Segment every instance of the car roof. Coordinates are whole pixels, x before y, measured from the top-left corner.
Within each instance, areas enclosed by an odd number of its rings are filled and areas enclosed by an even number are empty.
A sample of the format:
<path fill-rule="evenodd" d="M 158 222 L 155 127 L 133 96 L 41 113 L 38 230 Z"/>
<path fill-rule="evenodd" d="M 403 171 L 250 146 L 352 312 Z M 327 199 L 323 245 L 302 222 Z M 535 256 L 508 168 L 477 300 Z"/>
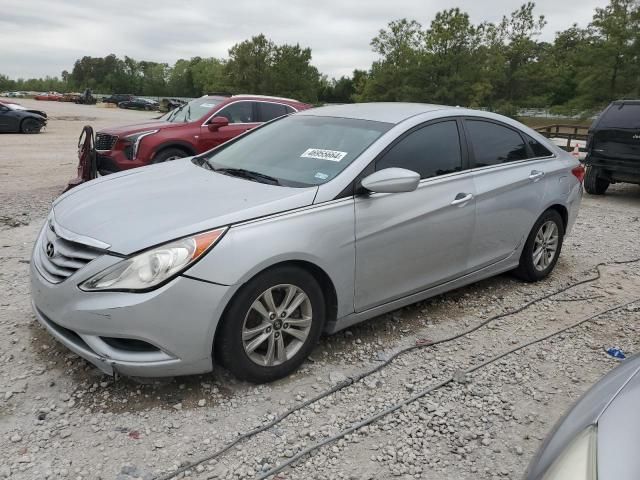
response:
<path fill-rule="evenodd" d="M 232 101 L 242 100 L 269 101 L 285 102 L 287 103 L 302 104 L 303 102 L 295 99 L 283 97 L 271 96 L 252 94 L 222 95 L 224 94 L 211 94 L 205 95 L 199 98 L 213 98 L 231 102 Z"/>
<path fill-rule="evenodd" d="M 306 115 L 349 118 L 383 122 L 397 124 L 413 116 L 438 110 L 444 110 L 453 108 L 447 106 L 431 104 L 392 102 L 379 102 L 377 103 L 365 103 L 333 105 L 315 108 L 298 113 L 298 115 Z"/>

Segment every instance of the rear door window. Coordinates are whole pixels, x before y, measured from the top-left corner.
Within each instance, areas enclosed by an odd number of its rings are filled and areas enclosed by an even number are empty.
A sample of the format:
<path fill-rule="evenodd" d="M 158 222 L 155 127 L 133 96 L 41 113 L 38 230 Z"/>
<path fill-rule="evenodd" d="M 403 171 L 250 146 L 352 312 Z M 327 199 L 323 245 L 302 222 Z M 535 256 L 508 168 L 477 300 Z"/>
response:
<path fill-rule="evenodd" d="M 521 135 L 516 131 L 510 128 L 491 122 L 476 120 L 465 120 L 465 126 L 468 134 L 471 141 L 475 158 L 475 167 L 482 167 L 496 165 L 528 158 L 527 148 Z"/>
<path fill-rule="evenodd" d="M 286 106 L 281 104 L 272 103 L 266 102 L 258 102 L 258 122 L 266 122 L 285 115 L 287 114 Z"/>
<path fill-rule="evenodd" d="M 621 104 L 612 104 L 602 115 L 602 117 L 599 122 L 597 128 L 626 128 L 633 129 L 640 128 L 640 103 L 636 104 L 623 103 Z"/>
<path fill-rule="evenodd" d="M 397 143 L 376 162 L 376 170 L 393 167 L 402 168 L 419 173 L 422 179 L 448 174 L 462 170 L 462 159 L 458 129 L 456 120 L 451 120 L 425 126 L 408 134 Z"/>

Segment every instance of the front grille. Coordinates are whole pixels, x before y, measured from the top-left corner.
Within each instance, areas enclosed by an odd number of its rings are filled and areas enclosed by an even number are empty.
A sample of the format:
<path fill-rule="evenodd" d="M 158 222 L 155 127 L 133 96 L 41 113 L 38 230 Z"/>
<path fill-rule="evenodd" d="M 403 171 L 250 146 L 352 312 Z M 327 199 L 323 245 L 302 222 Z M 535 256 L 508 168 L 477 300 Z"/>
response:
<path fill-rule="evenodd" d="M 38 264 L 41 268 L 41 272 L 47 279 L 53 283 L 59 283 L 67 278 L 103 253 L 100 250 L 75 242 L 62 238 L 56 233 L 53 225 L 50 222 L 45 228 L 39 240 L 40 244 L 37 249 L 39 256 Z"/>
<path fill-rule="evenodd" d="M 95 146 L 96 150 L 111 150 L 115 145 L 119 137 L 103 133 L 96 133 Z"/>

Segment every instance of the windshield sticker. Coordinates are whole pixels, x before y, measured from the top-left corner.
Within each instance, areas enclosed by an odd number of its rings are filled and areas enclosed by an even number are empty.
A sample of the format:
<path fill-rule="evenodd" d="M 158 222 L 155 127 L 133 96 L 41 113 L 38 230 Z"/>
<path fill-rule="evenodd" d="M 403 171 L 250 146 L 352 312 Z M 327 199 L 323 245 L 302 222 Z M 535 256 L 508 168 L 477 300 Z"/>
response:
<path fill-rule="evenodd" d="M 308 148 L 301 156 L 301 158 L 312 158 L 337 162 L 339 162 L 349 153 L 347 152 L 337 151 L 320 149 L 316 148 Z"/>
<path fill-rule="evenodd" d="M 208 103 L 204 103 L 200 105 L 201 107 L 210 108 L 214 107 L 216 105 L 214 104 Z"/>
<path fill-rule="evenodd" d="M 326 180 L 329 176 L 330 175 L 323 173 L 319 172 L 315 174 L 315 178 L 322 180 Z"/>

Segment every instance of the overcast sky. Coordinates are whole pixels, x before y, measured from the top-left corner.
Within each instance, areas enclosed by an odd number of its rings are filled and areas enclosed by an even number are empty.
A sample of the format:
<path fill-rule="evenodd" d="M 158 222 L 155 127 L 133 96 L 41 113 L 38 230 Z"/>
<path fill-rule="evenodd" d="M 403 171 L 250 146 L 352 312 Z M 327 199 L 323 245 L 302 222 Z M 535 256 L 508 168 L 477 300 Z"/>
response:
<path fill-rule="evenodd" d="M 173 63 L 176 59 L 197 56 L 226 57 L 229 46 L 262 32 L 277 43 L 299 43 L 312 48 L 313 64 L 330 77 L 348 74 L 355 68 L 367 69 L 374 59 L 369 42 L 389 21 L 405 17 L 417 20 L 427 27 L 437 11 L 457 6 L 469 13 L 473 22 L 495 21 L 519 7 L 525 0 L 347 0 L 116 0 L 0 0 L 0 72 L 14 78 L 22 77 L 59 76 L 63 69 L 71 70 L 76 59 L 83 56 L 128 55 L 136 59 Z M 548 22 L 541 39 L 552 40 L 556 32 L 565 29 L 575 22 L 582 26 L 589 24 L 595 7 L 607 5 L 608 0 L 537 0 L 537 13 L 545 15 Z"/>

